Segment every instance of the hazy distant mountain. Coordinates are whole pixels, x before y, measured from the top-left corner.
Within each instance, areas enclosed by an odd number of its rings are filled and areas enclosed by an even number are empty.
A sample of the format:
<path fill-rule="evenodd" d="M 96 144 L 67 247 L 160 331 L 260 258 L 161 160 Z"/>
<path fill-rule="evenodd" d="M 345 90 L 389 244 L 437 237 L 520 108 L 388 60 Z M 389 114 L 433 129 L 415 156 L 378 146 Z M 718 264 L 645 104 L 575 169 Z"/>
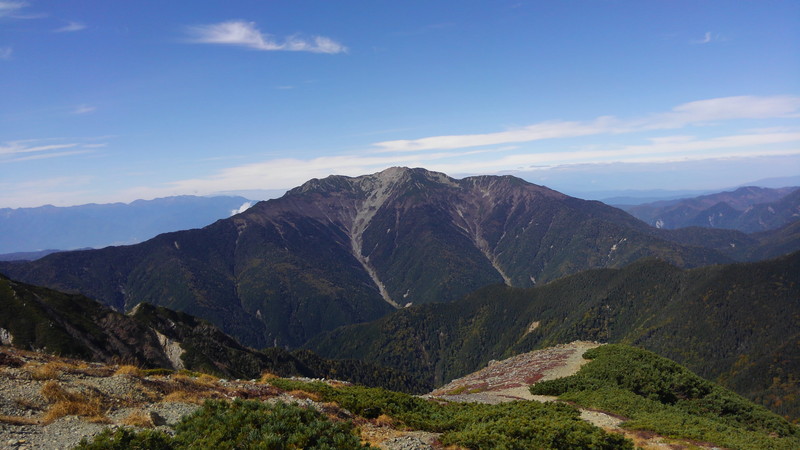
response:
<path fill-rule="evenodd" d="M 502 283 L 525 287 L 591 268 L 623 266 L 644 257 L 655 257 L 687 267 L 731 261 L 759 241 L 741 233 L 705 231 L 702 239 L 656 230 L 616 208 L 570 197 L 510 176 L 481 176 L 458 180 L 422 169 L 391 168 L 379 173 L 354 178 L 339 176 L 311 180 L 278 199 L 261 202 L 241 214 L 200 229 L 163 234 L 139 245 L 54 254 L 30 263 L 2 263 L 0 270 L 19 280 L 72 292 L 80 292 L 123 311 L 145 301 L 206 318 L 251 347 L 274 345 L 298 346 L 320 333 L 343 325 L 375 319 L 407 303 L 449 302 L 487 284 Z M 669 241 L 694 239 L 715 244 L 716 250 Z M 782 252 L 781 244 L 769 250 Z"/>
<path fill-rule="evenodd" d="M 754 232 L 775 229 L 800 219 L 800 190 L 796 187 L 788 187 L 776 189 L 754 187 L 750 186 L 737 189 L 732 191 L 676 200 L 662 201 L 634 206 L 622 207 L 631 214 L 653 226 L 660 228 L 673 229 L 695 226 L 700 227 L 733 229 L 745 232 Z"/>
<path fill-rule="evenodd" d="M 498 285 L 483 288 L 453 303 L 410 307 L 372 322 L 344 327 L 315 338 L 307 346 L 330 358 L 356 358 L 415 374 L 437 386 L 482 367 L 490 360 L 576 340 L 626 343 L 646 348 L 685 364 L 693 370 L 783 414 L 800 417 L 800 388 L 795 377 L 800 369 L 800 301 L 800 252 L 777 259 L 756 263 L 721 265 L 682 270 L 660 261 L 645 260 L 623 268 L 585 271 L 538 287 L 522 289 Z"/>
<path fill-rule="evenodd" d="M 38 259 L 53 253 L 64 251 L 65 250 L 51 249 L 46 249 L 46 250 L 26 252 L 19 252 L 0 254 L 0 261 L 30 261 Z"/>
<path fill-rule="evenodd" d="M 89 247 L 98 248 L 107 246 L 138 243 L 164 232 L 203 227 L 221 218 L 227 218 L 251 201 L 241 197 L 212 197 L 178 196 L 148 200 L 138 200 L 131 203 L 93 204 L 69 207 L 42 206 L 34 208 L 0 209 L 0 254 L 19 252 L 32 252 L 48 249 L 58 249 L 69 250 Z"/>

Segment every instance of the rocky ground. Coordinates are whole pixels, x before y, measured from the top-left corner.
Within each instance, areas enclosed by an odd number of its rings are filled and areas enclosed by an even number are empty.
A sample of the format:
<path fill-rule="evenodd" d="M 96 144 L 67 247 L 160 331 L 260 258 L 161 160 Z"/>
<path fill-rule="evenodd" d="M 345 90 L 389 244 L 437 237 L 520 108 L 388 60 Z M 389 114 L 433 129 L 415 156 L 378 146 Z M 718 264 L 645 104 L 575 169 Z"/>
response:
<path fill-rule="evenodd" d="M 153 428 L 171 432 L 170 426 L 197 409 L 205 399 L 259 399 L 271 402 L 281 401 L 316 408 L 335 420 L 353 420 L 362 432 L 362 439 L 384 449 L 428 449 L 435 440 L 436 434 L 397 430 L 386 424 L 374 423 L 358 417 L 334 405 L 319 403 L 301 392 L 286 392 L 256 380 L 227 380 L 201 374 L 143 371 L 131 366 L 119 365 L 111 366 L 67 359 L 0 346 L 0 449 L 70 449 L 84 438 L 90 438 L 108 427 Z"/>
<path fill-rule="evenodd" d="M 352 420 L 360 431 L 362 440 L 378 447 L 391 450 L 416 450 L 441 448 L 434 433 L 398 429 L 391 423 L 357 417 L 333 404 L 316 402 L 312 395 L 299 391 L 286 392 L 258 380 L 224 380 L 209 375 L 164 371 L 144 371 L 131 366 L 98 364 L 66 359 L 0 346 L 0 449 L 67 449 L 109 427 L 157 428 L 171 433 L 171 426 L 198 408 L 205 399 L 258 399 L 271 402 L 295 402 L 303 406 L 320 410 L 334 420 Z M 577 342 L 516 356 L 503 361 L 490 363 L 486 368 L 452 382 L 426 396 L 443 401 L 496 403 L 517 400 L 557 401 L 552 397 L 530 395 L 527 386 L 534 382 L 572 375 L 587 361 L 580 357 L 587 350 L 600 344 L 585 342 Z M 703 447 L 695 443 L 674 442 L 658 436 L 632 432 L 619 427 L 624 419 L 598 411 L 583 410 L 581 418 L 612 432 L 623 433 L 644 448 L 670 448 Z"/>

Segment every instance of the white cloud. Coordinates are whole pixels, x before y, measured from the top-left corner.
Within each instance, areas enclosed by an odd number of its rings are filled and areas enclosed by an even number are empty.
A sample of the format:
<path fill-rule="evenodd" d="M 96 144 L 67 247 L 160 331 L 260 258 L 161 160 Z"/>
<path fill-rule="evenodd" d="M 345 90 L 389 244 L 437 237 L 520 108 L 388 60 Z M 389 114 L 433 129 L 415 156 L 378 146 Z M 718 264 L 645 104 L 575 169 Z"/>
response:
<path fill-rule="evenodd" d="M 238 209 L 232 210 L 231 209 L 230 216 L 231 216 L 242 213 L 243 212 L 250 208 L 253 204 L 253 202 L 244 202 Z"/>
<path fill-rule="evenodd" d="M 78 105 L 72 112 L 72 114 L 74 114 L 78 115 L 90 113 L 95 111 L 97 107 L 86 105 Z"/>
<path fill-rule="evenodd" d="M 11 141 L 0 145 L 0 164 L 45 159 L 91 153 L 104 144 L 100 143 L 91 143 L 92 139 L 82 139 L 77 142 L 67 142 L 49 143 L 47 142 L 62 141 L 64 139 L 33 139 L 29 140 Z"/>
<path fill-rule="evenodd" d="M 701 39 L 696 39 L 688 41 L 692 44 L 698 44 L 702 45 L 711 43 L 716 42 L 725 41 L 726 39 L 718 33 L 713 33 L 707 30 Z"/>
<path fill-rule="evenodd" d="M 331 54 L 347 52 L 347 47 L 327 37 L 317 36 L 310 38 L 305 38 L 298 36 L 291 36 L 281 41 L 268 34 L 263 33 L 257 29 L 254 22 L 236 21 L 228 21 L 215 24 L 191 26 L 187 28 L 191 43 L 219 44 L 240 46 L 265 51 L 300 51 Z"/>
<path fill-rule="evenodd" d="M 452 149 L 537 141 L 547 139 L 566 138 L 602 134 L 615 134 L 651 130 L 680 128 L 691 125 L 699 125 L 726 120 L 743 119 L 758 119 L 794 117 L 800 109 L 800 97 L 788 96 L 759 97 L 753 96 L 736 96 L 703 100 L 682 104 L 665 113 L 654 114 L 643 118 L 623 120 L 610 116 L 605 116 L 589 121 L 580 122 L 550 121 L 535 124 L 520 128 L 500 132 L 480 134 L 435 136 L 417 139 L 385 141 L 373 144 L 378 152 L 414 152 L 443 149 Z"/>
<path fill-rule="evenodd" d="M 19 11 L 29 5 L 25 2 L 13 1 L 0 1 L 0 17 L 11 16 L 15 15 Z"/>
<path fill-rule="evenodd" d="M 786 147 L 779 144 L 800 143 L 800 132 L 731 135 L 702 139 L 691 136 L 664 136 L 650 138 L 646 144 L 560 151 L 532 152 L 520 147 L 506 147 L 482 150 L 418 153 L 402 153 L 398 155 L 388 155 L 369 153 L 329 156 L 306 159 L 285 158 L 275 159 L 223 169 L 210 177 L 180 180 L 161 186 L 151 186 L 132 189 L 123 193 L 126 199 L 151 198 L 183 194 L 207 195 L 218 192 L 257 189 L 277 189 L 297 186 L 312 178 L 321 178 L 333 174 L 356 176 L 376 172 L 391 166 L 423 167 L 450 174 L 486 174 L 517 170 L 528 170 L 534 167 L 545 169 L 580 164 L 641 163 L 667 163 L 679 161 L 699 161 L 723 158 L 740 158 L 787 155 L 800 155 L 800 146 Z"/>
<path fill-rule="evenodd" d="M 74 32 L 86 29 L 86 25 L 78 22 L 69 22 L 68 24 L 60 28 L 53 30 L 55 32 Z"/>
<path fill-rule="evenodd" d="M 13 51 L 12 47 L 8 46 L 2 46 L 4 47 L 0 47 L 0 59 L 5 60 L 7 60 L 11 58 Z"/>

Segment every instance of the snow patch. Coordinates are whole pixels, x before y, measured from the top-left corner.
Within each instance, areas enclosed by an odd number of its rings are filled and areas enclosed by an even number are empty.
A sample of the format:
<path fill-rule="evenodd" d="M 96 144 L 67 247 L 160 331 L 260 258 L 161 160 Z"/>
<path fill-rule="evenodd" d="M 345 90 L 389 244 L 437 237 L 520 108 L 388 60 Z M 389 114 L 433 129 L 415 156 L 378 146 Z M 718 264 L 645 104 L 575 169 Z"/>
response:
<path fill-rule="evenodd" d="M 180 250 L 180 247 L 177 241 L 174 241 L 174 247 L 179 250 Z"/>

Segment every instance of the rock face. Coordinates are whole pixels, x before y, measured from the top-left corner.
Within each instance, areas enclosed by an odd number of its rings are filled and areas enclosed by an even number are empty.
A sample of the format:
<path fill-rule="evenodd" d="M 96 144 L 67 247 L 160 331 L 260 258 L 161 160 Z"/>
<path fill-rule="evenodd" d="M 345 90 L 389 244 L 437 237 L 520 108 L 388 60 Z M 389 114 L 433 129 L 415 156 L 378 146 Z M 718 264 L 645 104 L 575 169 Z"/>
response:
<path fill-rule="evenodd" d="M 146 301 L 207 319 L 247 345 L 259 348 L 267 346 L 299 346 L 326 330 L 379 318 L 401 305 L 452 301 L 485 285 L 502 283 L 522 288 L 590 268 L 622 266 L 643 257 L 655 257 L 686 267 L 730 261 L 717 250 L 677 244 L 624 212 L 598 202 L 582 201 L 510 176 L 480 176 L 458 180 L 422 169 L 392 168 L 375 174 L 356 177 L 333 176 L 309 181 L 278 199 L 259 203 L 243 213 L 201 229 L 164 234 L 135 246 L 53 254 L 32 263 L 0 263 L 0 271 L 20 280 L 69 292 L 79 292 L 122 311 Z"/>

